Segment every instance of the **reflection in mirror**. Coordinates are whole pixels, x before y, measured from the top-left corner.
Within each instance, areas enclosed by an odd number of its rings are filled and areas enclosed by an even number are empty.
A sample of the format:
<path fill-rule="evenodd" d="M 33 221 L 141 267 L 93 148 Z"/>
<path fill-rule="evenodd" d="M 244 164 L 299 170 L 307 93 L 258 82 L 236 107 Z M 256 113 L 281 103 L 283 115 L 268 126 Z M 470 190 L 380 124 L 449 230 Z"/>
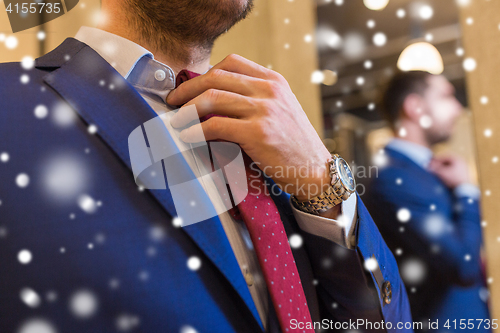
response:
<path fill-rule="evenodd" d="M 326 146 L 350 162 L 357 182 L 357 190 L 396 259 L 409 296 L 413 319 L 429 325 L 428 318 L 444 323 L 449 319 L 487 319 L 491 317 L 487 305 L 489 294 L 484 276 L 484 263 L 480 252 L 482 247 L 480 201 L 472 116 L 466 96 L 466 72 L 474 70 L 478 64 L 474 59 L 466 57 L 462 47 L 461 26 L 474 24 L 471 17 L 462 22 L 459 18 L 459 6 L 466 2 L 453 0 L 415 1 L 340 1 L 318 0 L 317 44 L 320 62 L 318 73 L 329 71 L 335 73 L 335 83 L 328 85 L 317 79 L 321 88 Z M 468 307 L 460 309 L 453 305 L 459 300 Z M 483 98 L 481 103 L 487 104 L 489 99 Z M 476 331 L 488 331 L 483 326 Z"/>

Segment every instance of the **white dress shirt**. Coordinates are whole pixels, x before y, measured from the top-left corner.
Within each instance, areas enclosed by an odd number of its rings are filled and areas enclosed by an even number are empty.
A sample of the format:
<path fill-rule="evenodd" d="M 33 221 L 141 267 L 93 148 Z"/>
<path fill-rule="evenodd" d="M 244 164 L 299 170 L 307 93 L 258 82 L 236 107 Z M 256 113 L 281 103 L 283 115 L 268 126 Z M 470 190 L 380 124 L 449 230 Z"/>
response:
<path fill-rule="evenodd" d="M 155 60 L 152 53 L 138 44 L 121 37 L 96 28 L 82 27 L 78 32 L 75 38 L 91 47 L 123 76 L 141 95 L 149 105 L 158 115 L 170 112 L 174 109 L 165 102 L 167 94 L 175 87 L 175 73 L 170 67 Z M 262 321 L 265 326 L 269 308 L 267 289 L 252 243 L 245 225 L 242 221 L 235 220 L 227 211 L 218 215 L 248 286 Z M 354 247 L 352 241 L 356 222 L 356 196 L 352 195 L 347 201 L 342 204 L 342 216 L 337 220 L 327 219 L 302 212 L 292 207 L 293 212 L 300 227 L 307 232 L 328 239 L 348 248 Z M 164 121 L 165 125 L 181 152 L 190 150 L 184 142 L 179 139 L 179 132 L 171 126 L 169 121 Z M 194 155 L 185 154 L 187 162 L 195 174 L 201 174 Z M 204 188 L 208 191 L 217 191 L 215 185 Z"/>
<path fill-rule="evenodd" d="M 430 163 L 433 157 L 433 153 L 431 149 L 402 139 L 395 138 L 390 141 L 387 147 L 402 154 L 424 169 L 427 170 Z M 454 189 L 454 194 L 458 197 L 463 197 L 470 198 L 477 201 L 480 197 L 480 191 L 478 187 L 469 183 L 465 183 L 461 184 Z"/>

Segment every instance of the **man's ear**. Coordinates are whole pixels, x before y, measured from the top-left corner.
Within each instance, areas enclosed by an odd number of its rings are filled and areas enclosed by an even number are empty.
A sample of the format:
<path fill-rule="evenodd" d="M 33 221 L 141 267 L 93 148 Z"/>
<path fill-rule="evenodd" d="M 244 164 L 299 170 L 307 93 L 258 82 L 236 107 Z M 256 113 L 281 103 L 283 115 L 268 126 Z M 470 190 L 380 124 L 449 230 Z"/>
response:
<path fill-rule="evenodd" d="M 403 116 L 412 120 L 418 123 L 422 115 L 423 109 L 423 103 L 422 96 L 414 93 L 409 95 L 405 98 L 405 99 L 402 106 L 403 111 L 402 109 Z"/>

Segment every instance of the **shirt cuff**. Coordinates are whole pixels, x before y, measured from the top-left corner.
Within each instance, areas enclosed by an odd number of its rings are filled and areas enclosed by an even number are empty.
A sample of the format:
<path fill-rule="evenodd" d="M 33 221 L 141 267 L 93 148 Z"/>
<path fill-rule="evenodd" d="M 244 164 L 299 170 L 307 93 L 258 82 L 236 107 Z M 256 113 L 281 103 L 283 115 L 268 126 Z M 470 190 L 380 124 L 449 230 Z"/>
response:
<path fill-rule="evenodd" d="M 458 186 L 454 189 L 454 193 L 456 197 L 463 198 L 469 198 L 474 200 L 478 200 L 480 197 L 480 191 L 478 187 L 472 184 L 468 183 L 465 183 Z"/>
<path fill-rule="evenodd" d="M 300 228 L 304 231 L 317 236 L 325 238 L 349 249 L 353 249 L 356 245 L 354 232 L 357 220 L 357 197 L 355 194 L 350 196 L 347 200 L 341 203 L 341 213 L 336 220 L 311 214 L 297 209 L 292 202 L 290 202 L 294 216 Z"/>

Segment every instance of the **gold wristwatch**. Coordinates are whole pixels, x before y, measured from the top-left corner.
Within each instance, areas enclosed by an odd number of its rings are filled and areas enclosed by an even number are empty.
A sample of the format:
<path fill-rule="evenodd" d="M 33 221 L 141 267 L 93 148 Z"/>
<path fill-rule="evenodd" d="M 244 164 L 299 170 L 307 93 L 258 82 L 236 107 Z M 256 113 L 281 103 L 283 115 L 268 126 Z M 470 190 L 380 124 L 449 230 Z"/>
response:
<path fill-rule="evenodd" d="M 329 162 L 331 181 L 330 187 L 323 193 L 307 201 L 300 202 L 292 195 L 292 201 L 297 208 L 303 211 L 313 214 L 318 215 L 330 209 L 349 198 L 351 194 L 355 192 L 356 184 L 353 174 L 347 162 L 337 154 L 333 154 L 332 158 Z"/>

